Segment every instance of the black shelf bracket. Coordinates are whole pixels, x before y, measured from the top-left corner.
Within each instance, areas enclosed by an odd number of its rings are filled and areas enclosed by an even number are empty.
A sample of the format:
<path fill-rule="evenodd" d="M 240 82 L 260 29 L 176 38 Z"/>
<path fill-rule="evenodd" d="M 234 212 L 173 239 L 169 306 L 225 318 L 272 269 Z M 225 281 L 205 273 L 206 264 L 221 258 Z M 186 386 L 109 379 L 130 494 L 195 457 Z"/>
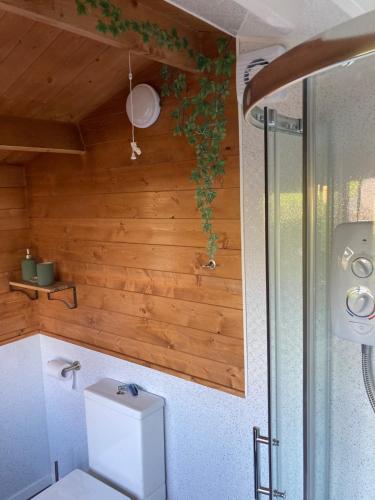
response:
<path fill-rule="evenodd" d="M 76 287 L 74 286 L 70 286 L 72 287 L 66 288 L 72 290 L 72 301 L 70 302 L 62 298 L 54 297 L 52 296 L 62 290 L 60 290 L 52 291 L 47 293 L 47 296 L 48 300 L 53 301 L 59 301 L 65 304 L 68 309 L 73 309 L 77 308 L 78 304 L 77 303 L 77 296 Z"/>

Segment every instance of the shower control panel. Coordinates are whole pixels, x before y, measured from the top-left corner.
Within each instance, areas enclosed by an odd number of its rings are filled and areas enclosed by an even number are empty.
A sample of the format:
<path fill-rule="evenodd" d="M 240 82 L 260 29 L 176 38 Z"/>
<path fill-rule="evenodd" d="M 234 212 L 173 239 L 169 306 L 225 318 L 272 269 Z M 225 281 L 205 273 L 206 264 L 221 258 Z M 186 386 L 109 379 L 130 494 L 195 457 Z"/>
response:
<path fill-rule="evenodd" d="M 341 224 L 334 231 L 332 254 L 331 297 L 331 316 L 333 333 L 338 337 L 358 343 L 375 346 L 375 222 L 354 222 Z"/>

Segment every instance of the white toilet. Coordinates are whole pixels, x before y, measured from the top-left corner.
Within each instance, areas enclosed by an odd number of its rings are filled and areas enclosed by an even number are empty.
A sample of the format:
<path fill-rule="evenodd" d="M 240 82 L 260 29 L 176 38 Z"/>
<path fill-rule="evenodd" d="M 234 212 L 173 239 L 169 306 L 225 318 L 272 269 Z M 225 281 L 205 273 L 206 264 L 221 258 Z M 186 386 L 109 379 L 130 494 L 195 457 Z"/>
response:
<path fill-rule="evenodd" d="M 104 379 L 84 390 L 89 458 L 89 474 L 77 469 L 35 497 L 39 500 L 123 500 L 127 499 L 146 500 L 166 500 L 164 441 L 164 399 L 141 390 L 137 397 L 129 393 L 117 394 L 120 382 L 110 379 Z"/>

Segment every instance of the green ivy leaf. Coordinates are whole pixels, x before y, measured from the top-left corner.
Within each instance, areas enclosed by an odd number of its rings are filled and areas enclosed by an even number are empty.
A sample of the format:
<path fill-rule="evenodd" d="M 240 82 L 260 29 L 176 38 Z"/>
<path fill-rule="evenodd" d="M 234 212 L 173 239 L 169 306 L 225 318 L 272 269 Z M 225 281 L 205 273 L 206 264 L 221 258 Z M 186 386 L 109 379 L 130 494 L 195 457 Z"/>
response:
<path fill-rule="evenodd" d="M 207 222 L 204 222 L 202 225 L 203 231 L 207 233 L 209 233 L 212 229 L 212 224 Z"/>
<path fill-rule="evenodd" d="M 205 71 L 209 72 L 211 68 L 211 60 L 206 56 L 200 53 L 198 54 L 197 54 L 195 58 L 196 62 L 197 68 L 200 72 L 205 72 Z"/>
<path fill-rule="evenodd" d="M 180 120 L 181 116 L 181 112 L 179 108 L 174 109 L 171 113 L 171 117 L 175 119 L 176 120 Z"/>
<path fill-rule="evenodd" d="M 226 51 L 229 45 L 230 38 L 219 38 L 217 41 L 217 43 L 218 53 L 221 54 L 225 51 Z"/>
<path fill-rule="evenodd" d="M 182 130 L 181 126 L 177 125 L 173 130 L 174 135 L 177 136 L 182 135 Z"/>
<path fill-rule="evenodd" d="M 161 68 L 160 73 L 163 80 L 168 80 L 170 76 L 170 69 L 168 65 L 164 64 Z"/>
<path fill-rule="evenodd" d="M 102 33 L 106 33 L 108 30 L 107 26 L 102 20 L 98 20 L 96 27 L 97 31 L 101 32 Z"/>
<path fill-rule="evenodd" d="M 182 101 L 182 105 L 183 109 L 187 109 L 190 105 L 190 99 L 186 97 L 184 97 Z"/>
<path fill-rule="evenodd" d="M 170 95 L 170 88 L 168 84 L 169 83 L 163 83 L 162 87 L 161 88 L 161 96 L 164 97 L 165 97 Z"/>
<path fill-rule="evenodd" d="M 199 183 L 201 179 L 201 174 L 199 170 L 198 169 L 194 169 L 191 174 L 191 178 L 194 182 Z"/>
<path fill-rule="evenodd" d="M 81 1 L 80 0 L 76 0 L 77 11 L 78 15 L 87 15 L 87 12 L 85 4 Z"/>
<path fill-rule="evenodd" d="M 208 203 L 212 204 L 211 203 L 213 202 L 217 195 L 216 191 L 213 191 L 211 190 L 207 192 L 206 196 Z"/>

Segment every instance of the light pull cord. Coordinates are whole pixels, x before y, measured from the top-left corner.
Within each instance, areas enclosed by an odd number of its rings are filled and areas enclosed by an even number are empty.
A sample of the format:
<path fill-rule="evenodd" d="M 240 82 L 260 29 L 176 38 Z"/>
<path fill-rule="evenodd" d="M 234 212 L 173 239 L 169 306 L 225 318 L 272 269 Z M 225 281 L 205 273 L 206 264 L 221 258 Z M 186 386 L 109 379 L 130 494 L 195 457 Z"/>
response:
<path fill-rule="evenodd" d="M 131 149 L 131 157 L 130 157 L 132 160 L 136 160 L 138 156 L 142 155 L 141 154 L 141 150 L 138 146 L 135 140 L 134 114 L 133 104 L 132 81 L 133 78 L 131 64 L 131 56 L 130 51 L 128 55 L 129 63 L 129 81 L 130 97 L 131 119 L 132 132 Z"/>

